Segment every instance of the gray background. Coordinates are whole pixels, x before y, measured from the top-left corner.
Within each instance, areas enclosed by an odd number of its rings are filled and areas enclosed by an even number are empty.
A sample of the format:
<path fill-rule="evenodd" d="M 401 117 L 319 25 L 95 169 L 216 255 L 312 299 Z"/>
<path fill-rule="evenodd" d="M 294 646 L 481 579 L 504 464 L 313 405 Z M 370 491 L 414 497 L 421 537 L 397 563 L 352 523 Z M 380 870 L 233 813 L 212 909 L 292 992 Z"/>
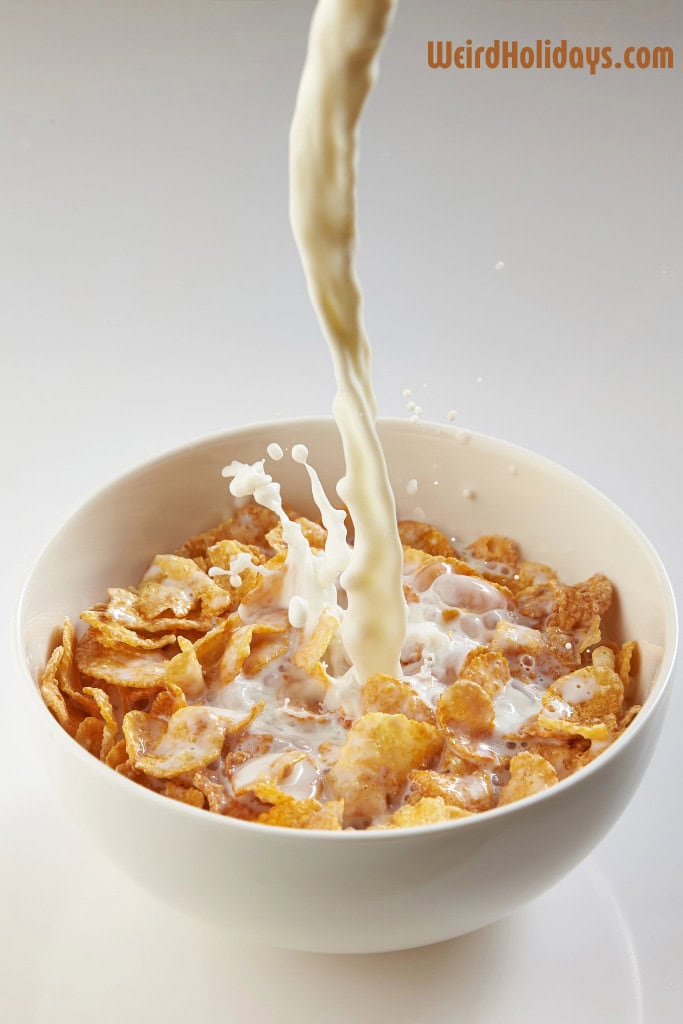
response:
<path fill-rule="evenodd" d="M 4 357 L 0 402 L 3 433 L 3 607 L 9 620 L 23 576 L 44 539 L 91 490 L 136 463 L 177 444 L 249 421 L 329 412 L 334 387 L 330 361 L 307 298 L 287 218 L 287 136 L 312 6 L 311 0 L 1 0 L 0 13 L 0 326 Z M 573 468 L 615 500 L 652 538 L 680 589 L 682 234 L 681 71 L 435 71 L 427 68 L 426 40 L 559 39 L 590 45 L 671 45 L 683 62 L 683 6 L 677 1 L 558 0 L 467 2 L 402 0 L 383 58 L 381 77 L 362 126 L 359 257 L 380 414 L 405 416 L 405 387 L 435 422 L 456 408 L 460 425 L 521 443 Z M 371 958 L 318 958 L 244 948 L 161 907 L 118 874 L 66 820 L 49 783 L 17 698 L 10 652 L 4 651 L 2 701 L 3 819 L 0 871 L 4 923 L 0 961 L 0 1013 L 12 1022 L 141 1020 L 150 1011 L 171 1022 L 248 1013 L 252 1021 L 320 1021 L 373 1020 L 381 1013 L 397 1021 L 510 1020 L 673 1021 L 683 998 L 679 725 L 683 703 L 678 690 L 652 767 L 624 817 L 591 858 L 554 891 L 502 925 L 431 950 Z M 270 964 L 272 992 L 264 993 L 263 964 Z"/>

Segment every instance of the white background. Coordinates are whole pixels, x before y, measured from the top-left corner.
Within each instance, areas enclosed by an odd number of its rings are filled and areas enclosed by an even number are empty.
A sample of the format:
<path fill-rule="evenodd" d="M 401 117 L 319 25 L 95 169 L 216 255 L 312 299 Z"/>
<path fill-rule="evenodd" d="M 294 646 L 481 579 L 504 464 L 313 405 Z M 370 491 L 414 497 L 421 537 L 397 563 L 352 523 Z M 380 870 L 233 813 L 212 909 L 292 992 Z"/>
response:
<path fill-rule="evenodd" d="M 287 135 L 313 2 L 303 0 L 0 0 L 0 303 L 3 514 L 2 597 L 6 622 L 11 619 L 22 579 L 45 538 L 93 489 L 147 457 L 197 437 L 259 419 L 328 413 L 334 388 L 330 362 L 306 296 L 287 218 Z M 683 318 L 681 71 L 435 71 L 427 68 L 426 40 L 552 39 L 592 45 L 670 45 L 683 65 L 683 7 L 679 0 L 401 1 L 362 133 L 359 255 L 380 413 L 407 416 L 402 390 L 410 387 L 428 419 L 441 421 L 455 408 L 461 425 L 522 443 L 576 470 L 621 505 L 654 541 L 679 592 L 683 575 L 681 542 L 681 325 Z M 23 714 L 8 638 L 1 664 L 0 1018 L 9 1023 L 225 1020 L 276 1021 L 509 1021 L 674 1022 L 682 1001 L 680 688 L 651 768 L 623 818 L 590 858 L 554 890 L 506 921 L 466 938 L 429 949 L 372 957 L 315 957 L 249 947 L 179 916 L 134 887 L 64 817 Z"/>

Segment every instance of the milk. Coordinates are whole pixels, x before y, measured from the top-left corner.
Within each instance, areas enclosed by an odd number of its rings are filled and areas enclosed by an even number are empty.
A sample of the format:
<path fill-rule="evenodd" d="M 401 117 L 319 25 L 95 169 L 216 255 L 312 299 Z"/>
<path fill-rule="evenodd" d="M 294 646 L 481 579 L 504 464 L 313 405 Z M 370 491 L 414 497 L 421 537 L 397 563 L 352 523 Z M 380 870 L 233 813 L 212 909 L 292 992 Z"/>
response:
<path fill-rule="evenodd" d="M 337 388 L 333 409 L 343 444 L 346 471 L 337 488 L 350 513 L 355 529 L 354 547 L 341 581 L 349 602 L 341 624 L 341 637 L 359 683 L 376 673 L 400 675 L 400 654 L 406 630 L 406 608 L 401 583 L 402 551 L 398 533 L 394 498 L 375 424 L 376 404 L 370 377 L 370 349 L 363 322 L 361 293 L 354 267 L 356 242 L 355 197 L 358 121 L 376 75 L 378 52 L 393 10 L 394 0 L 320 0 L 312 19 L 307 56 L 302 75 L 290 134 L 290 215 L 310 294 L 332 354 Z"/>

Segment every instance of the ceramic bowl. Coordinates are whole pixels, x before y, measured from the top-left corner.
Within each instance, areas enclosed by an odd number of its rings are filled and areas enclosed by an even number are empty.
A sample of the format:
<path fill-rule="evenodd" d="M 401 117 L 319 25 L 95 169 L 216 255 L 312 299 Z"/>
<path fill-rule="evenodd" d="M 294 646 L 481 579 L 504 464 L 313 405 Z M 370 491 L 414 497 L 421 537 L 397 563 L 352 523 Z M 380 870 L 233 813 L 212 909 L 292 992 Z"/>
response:
<path fill-rule="evenodd" d="M 399 421 L 382 421 L 380 432 L 401 517 L 412 517 L 418 503 L 431 523 L 467 541 L 482 533 L 505 533 L 520 542 L 525 556 L 552 565 L 568 583 L 603 571 L 616 585 L 618 598 L 609 616 L 612 637 L 637 640 L 640 651 L 638 685 L 644 708 L 622 737 L 586 768 L 547 791 L 526 800 L 464 820 L 400 831 L 331 833 L 270 828 L 201 811 L 146 790 L 99 763 L 62 730 L 42 703 L 36 683 L 65 613 L 76 620 L 81 609 L 103 599 L 109 586 L 125 586 L 139 578 L 155 553 L 171 550 L 188 536 L 213 525 L 230 512 L 232 502 L 220 469 L 233 458 L 251 462 L 264 457 L 267 444 L 276 440 L 284 448 L 304 442 L 331 495 L 344 467 L 335 424 L 327 420 L 303 420 L 248 427 L 204 440 L 147 463 L 103 489 L 69 519 L 40 555 L 23 592 L 18 615 L 18 650 L 37 743 L 70 810 L 109 856 L 142 886 L 170 904 L 252 940 L 301 950 L 336 952 L 387 951 L 432 943 L 466 933 L 500 918 L 555 883 L 590 851 L 622 813 L 642 778 L 662 724 L 676 647 L 676 611 L 668 578 L 650 543 L 618 507 L 576 476 L 538 456 L 504 442 L 443 427 Z M 306 513 L 312 511 L 305 470 L 287 458 L 276 465 L 285 499 Z M 418 480 L 417 496 L 407 494 L 407 481 Z"/>

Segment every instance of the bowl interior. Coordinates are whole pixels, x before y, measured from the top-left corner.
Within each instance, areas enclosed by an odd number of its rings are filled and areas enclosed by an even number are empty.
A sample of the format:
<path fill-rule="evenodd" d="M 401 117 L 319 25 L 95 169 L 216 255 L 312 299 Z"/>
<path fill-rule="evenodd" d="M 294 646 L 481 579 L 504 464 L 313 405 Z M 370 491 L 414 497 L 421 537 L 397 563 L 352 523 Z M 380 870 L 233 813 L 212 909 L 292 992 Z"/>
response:
<path fill-rule="evenodd" d="M 636 675 L 641 700 L 664 687 L 676 647 L 676 615 L 671 589 L 659 558 L 642 534 L 616 506 L 579 478 L 542 458 L 503 442 L 442 427 L 385 420 L 379 425 L 400 518 L 418 518 L 423 510 L 427 520 L 458 540 L 469 541 L 483 533 L 503 533 L 520 542 L 525 557 L 550 565 L 569 583 L 602 571 L 616 586 L 618 598 L 611 613 L 611 634 L 617 640 L 636 639 L 641 653 Z M 103 489 L 67 521 L 43 552 L 33 570 L 22 599 L 19 620 L 21 653 L 36 681 L 65 614 L 76 620 L 82 609 L 105 598 L 108 587 L 136 583 L 155 554 L 172 550 L 188 537 L 215 524 L 228 515 L 234 503 L 220 469 L 234 458 L 249 462 L 265 457 L 267 444 L 276 440 L 285 450 L 304 442 L 331 498 L 343 470 L 341 447 L 334 422 L 327 420 L 302 420 L 249 427 L 188 446 L 139 468 Z M 314 512 L 305 469 L 288 458 L 266 465 L 281 485 L 284 499 L 305 514 Z M 417 494 L 409 495 L 406 484 L 414 479 L 418 484 Z"/>

